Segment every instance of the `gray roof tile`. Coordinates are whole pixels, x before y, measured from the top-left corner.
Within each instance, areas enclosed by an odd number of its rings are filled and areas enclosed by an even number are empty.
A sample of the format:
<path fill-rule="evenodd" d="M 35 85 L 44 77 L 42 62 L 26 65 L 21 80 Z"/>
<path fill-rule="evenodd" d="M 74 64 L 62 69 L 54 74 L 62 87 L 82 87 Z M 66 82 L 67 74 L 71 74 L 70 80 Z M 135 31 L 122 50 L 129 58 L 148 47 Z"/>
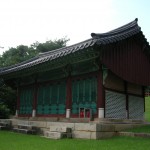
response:
<path fill-rule="evenodd" d="M 39 64 L 59 58 L 71 54 L 69 53 L 74 53 L 83 49 L 94 46 L 95 44 L 100 45 L 104 45 L 116 42 L 130 37 L 135 35 L 139 33 L 142 37 L 143 41 L 149 46 L 149 45 L 140 28 L 137 23 L 137 19 L 135 19 L 135 20 L 125 25 L 114 30 L 110 31 L 106 33 L 99 34 L 93 33 L 91 33 L 92 38 L 82 42 L 76 44 L 71 46 L 61 48 L 51 51 L 39 54 L 38 56 L 24 62 L 11 66 L 3 68 L 0 69 L 0 75 L 8 74 L 9 73 L 18 71 L 35 66 Z"/>

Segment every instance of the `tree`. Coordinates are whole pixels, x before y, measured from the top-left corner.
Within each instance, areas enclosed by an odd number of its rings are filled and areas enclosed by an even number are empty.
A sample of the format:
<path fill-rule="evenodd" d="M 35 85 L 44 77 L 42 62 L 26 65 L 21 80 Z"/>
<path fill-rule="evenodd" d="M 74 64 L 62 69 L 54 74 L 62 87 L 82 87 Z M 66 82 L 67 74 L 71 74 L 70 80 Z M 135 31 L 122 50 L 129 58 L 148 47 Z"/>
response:
<path fill-rule="evenodd" d="M 10 113 L 13 114 L 14 114 L 16 105 L 15 100 L 16 102 L 16 91 L 10 87 L 4 84 L 4 85 L 0 87 L 0 103 L 4 105 L 10 109 Z"/>
<path fill-rule="evenodd" d="M 13 65 L 21 62 L 31 58 L 35 56 L 37 54 L 34 49 L 34 52 L 30 47 L 22 45 L 19 45 L 21 46 L 17 46 L 16 48 L 11 48 L 7 51 L 3 53 L 3 54 L 0 58 L 0 65 L 1 67 Z"/>
<path fill-rule="evenodd" d="M 46 52 L 57 49 L 63 47 L 65 47 L 67 42 L 70 40 L 63 38 L 62 39 L 54 40 L 55 41 L 50 40 L 45 42 L 46 43 L 40 43 L 38 42 L 34 43 L 29 47 L 24 45 L 20 45 L 15 48 L 11 48 L 7 51 L 3 53 L 3 54 L 0 58 L 0 67 L 3 67 L 13 65 L 24 61 L 32 58 L 39 54 L 39 53 Z"/>
<path fill-rule="evenodd" d="M 61 48 L 66 46 L 66 44 L 69 40 L 70 39 L 61 38 L 63 39 L 53 40 L 55 41 L 50 40 L 45 42 L 46 43 L 41 43 L 37 42 L 32 45 L 34 49 L 36 49 L 39 53 L 42 52 L 46 52 L 57 49 Z"/>

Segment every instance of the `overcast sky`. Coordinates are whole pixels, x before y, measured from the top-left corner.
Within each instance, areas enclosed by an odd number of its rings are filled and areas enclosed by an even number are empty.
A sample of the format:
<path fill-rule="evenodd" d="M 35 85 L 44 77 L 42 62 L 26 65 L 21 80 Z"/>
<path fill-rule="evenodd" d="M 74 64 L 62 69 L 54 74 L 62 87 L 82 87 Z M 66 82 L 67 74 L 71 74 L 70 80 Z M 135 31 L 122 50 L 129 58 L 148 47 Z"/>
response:
<path fill-rule="evenodd" d="M 5 48 L 0 48 L 0 55 L 5 50 L 7 50 L 11 47 L 15 47 L 22 44 L 30 46 L 29 45 L 37 41 L 42 42 L 49 40 L 57 39 L 65 37 L 69 38 L 71 42 L 68 42 L 68 45 L 74 44 L 90 38 L 90 34 L 93 32 L 98 33 L 103 33 L 123 25 L 137 18 L 139 19 L 138 23 L 149 42 L 150 42 L 150 0 L 0 0 L 0 46 Z"/>

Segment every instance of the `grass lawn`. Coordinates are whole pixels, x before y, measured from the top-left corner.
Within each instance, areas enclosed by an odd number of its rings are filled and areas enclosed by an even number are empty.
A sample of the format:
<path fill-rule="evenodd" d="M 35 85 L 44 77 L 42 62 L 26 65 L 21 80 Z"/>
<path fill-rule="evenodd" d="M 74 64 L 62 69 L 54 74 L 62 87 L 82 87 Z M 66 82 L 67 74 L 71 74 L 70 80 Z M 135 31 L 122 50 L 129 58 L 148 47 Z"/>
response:
<path fill-rule="evenodd" d="M 146 97 L 145 100 L 145 119 L 150 122 L 150 97 Z"/>
<path fill-rule="evenodd" d="M 114 137 L 110 139 L 102 140 L 85 140 L 73 139 L 53 140 L 47 139 L 37 136 L 33 135 L 29 135 L 21 134 L 5 131 L 0 131 L 0 150 L 125 150 L 129 149 L 130 150 L 149 150 L 150 144 L 150 139 L 133 137 Z"/>

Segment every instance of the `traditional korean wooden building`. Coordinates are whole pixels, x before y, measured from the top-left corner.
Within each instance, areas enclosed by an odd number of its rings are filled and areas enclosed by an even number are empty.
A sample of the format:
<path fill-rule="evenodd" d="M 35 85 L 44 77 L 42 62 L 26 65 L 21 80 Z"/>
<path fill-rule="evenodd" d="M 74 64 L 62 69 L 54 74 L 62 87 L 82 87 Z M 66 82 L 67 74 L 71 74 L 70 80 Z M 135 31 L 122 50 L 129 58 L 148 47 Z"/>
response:
<path fill-rule="evenodd" d="M 17 104 L 16 115 L 23 117 L 62 117 L 66 118 L 75 117 L 83 117 L 81 113 L 81 108 L 88 112 L 91 111 L 93 117 L 98 118 L 135 119 L 143 119 L 145 109 L 144 92 L 145 87 L 150 85 L 150 46 L 137 23 L 137 18 L 135 20 L 121 27 L 106 33 L 99 34 L 93 33 L 91 34 L 91 38 L 87 40 L 74 45 L 43 53 L 27 61 L 8 67 L 0 69 L 0 76 L 5 82 L 7 84 L 16 88 L 17 90 Z M 88 113 L 86 117 L 90 117 Z"/>

